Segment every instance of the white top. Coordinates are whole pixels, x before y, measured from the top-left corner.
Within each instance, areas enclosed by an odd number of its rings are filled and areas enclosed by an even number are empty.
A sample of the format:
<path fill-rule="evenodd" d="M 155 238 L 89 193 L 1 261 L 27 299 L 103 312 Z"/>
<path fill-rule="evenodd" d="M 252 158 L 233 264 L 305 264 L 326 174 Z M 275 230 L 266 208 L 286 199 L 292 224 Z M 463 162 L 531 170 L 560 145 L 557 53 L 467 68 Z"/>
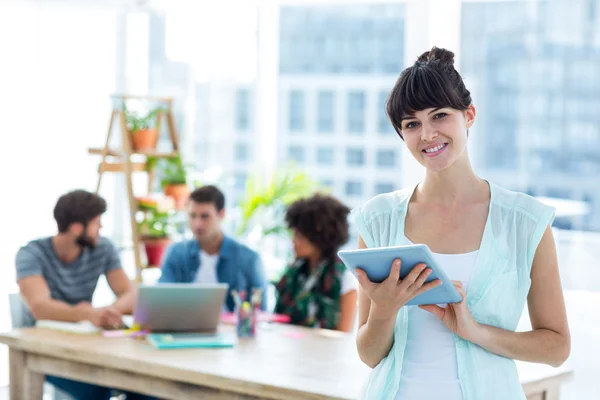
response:
<path fill-rule="evenodd" d="M 408 327 L 407 340 L 399 389 L 396 396 L 396 400 L 462 400 L 463 398 L 458 376 L 454 334 L 434 315 L 415 306 L 408 306 Z M 476 263 L 478 251 L 461 254 L 443 254 L 433 253 L 434 258 L 438 264 L 445 272 L 449 279 L 461 281 L 466 292 Z"/>
<path fill-rule="evenodd" d="M 204 251 L 200 249 L 200 266 L 197 273 L 194 281 L 198 283 L 208 284 L 213 283 L 218 283 L 218 279 L 216 270 L 219 259 L 219 254 L 210 255 Z"/>
<path fill-rule="evenodd" d="M 341 284 L 341 291 L 340 295 L 342 296 L 354 290 L 358 290 L 358 281 L 354 275 L 347 269 L 346 269 L 343 274 Z"/>

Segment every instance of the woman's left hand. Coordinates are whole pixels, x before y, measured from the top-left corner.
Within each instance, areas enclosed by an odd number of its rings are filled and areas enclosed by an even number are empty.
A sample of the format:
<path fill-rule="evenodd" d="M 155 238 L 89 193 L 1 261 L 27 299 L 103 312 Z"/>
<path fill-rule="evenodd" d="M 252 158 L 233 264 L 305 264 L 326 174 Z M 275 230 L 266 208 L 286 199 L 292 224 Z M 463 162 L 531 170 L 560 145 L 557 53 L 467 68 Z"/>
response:
<path fill-rule="evenodd" d="M 466 303 L 466 294 L 460 281 L 451 281 L 462 298 L 462 300 L 458 303 L 447 304 L 445 308 L 437 305 L 421 305 L 420 308 L 433 314 L 444 323 L 445 326 L 462 338 L 466 340 L 473 341 L 477 334 L 480 328 L 479 324 L 473 317 Z"/>

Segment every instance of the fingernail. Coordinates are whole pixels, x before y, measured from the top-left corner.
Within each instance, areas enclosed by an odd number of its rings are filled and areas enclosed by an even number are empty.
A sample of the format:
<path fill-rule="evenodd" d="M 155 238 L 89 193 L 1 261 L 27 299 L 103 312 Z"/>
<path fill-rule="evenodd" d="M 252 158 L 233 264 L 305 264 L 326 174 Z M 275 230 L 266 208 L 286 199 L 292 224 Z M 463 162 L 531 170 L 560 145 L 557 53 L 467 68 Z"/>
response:
<path fill-rule="evenodd" d="M 400 260 L 396 260 L 395 262 L 395 266 L 399 266 L 400 264 Z"/>

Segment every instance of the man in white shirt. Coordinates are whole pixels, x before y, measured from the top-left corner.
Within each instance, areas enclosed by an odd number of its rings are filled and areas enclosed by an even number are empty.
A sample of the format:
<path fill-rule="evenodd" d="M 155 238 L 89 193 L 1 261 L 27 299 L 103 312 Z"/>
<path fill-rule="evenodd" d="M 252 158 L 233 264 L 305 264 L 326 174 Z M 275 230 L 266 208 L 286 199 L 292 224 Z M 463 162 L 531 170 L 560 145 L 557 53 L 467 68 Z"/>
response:
<path fill-rule="evenodd" d="M 266 293 L 267 283 L 262 263 L 258 254 L 246 246 L 223 234 L 221 227 L 222 220 L 225 216 L 225 198 L 222 192 L 214 186 L 210 185 L 198 188 L 191 193 L 188 203 L 189 226 L 195 238 L 172 245 L 164 258 L 160 283 L 188 283 L 192 282 L 209 283 L 229 283 L 229 290 L 226 300 L 226 308 L 230 311 L 234 311 L 235 303 L 231 294 L 231 290 L 244 291 L 248 294 L 252 293 L 252 289 L 262 289 L 261 309 L 266 309 Z"/>

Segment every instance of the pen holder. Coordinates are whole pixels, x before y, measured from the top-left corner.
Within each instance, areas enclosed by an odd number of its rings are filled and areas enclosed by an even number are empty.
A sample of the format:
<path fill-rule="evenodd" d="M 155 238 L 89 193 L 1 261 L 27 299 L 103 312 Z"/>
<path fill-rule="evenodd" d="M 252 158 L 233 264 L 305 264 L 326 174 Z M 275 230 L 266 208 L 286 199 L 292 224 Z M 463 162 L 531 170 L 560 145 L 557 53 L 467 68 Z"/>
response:
<path fill-rule="evenodd" d="M 242 304 L 236 307 L 237 325 L 237 335 L 241 338 L 245 338 L 254 337 L 256 332 L 256 308 L 252 306 L 249 302 L 243 302 Z"/>

